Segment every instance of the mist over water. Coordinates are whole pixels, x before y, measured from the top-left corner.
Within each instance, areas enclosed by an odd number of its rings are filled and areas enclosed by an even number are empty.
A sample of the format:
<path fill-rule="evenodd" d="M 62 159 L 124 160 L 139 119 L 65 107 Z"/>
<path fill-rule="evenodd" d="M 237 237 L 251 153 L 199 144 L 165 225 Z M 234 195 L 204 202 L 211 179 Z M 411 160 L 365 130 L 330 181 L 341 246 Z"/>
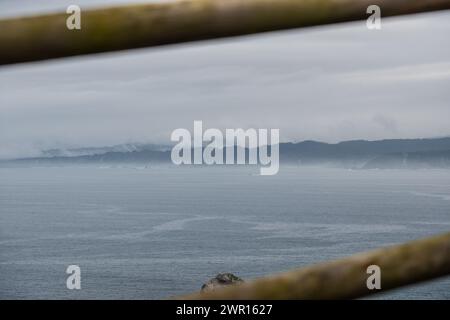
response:
<path fill-rule="evenodd" d="M 245 279 L 249 279 L 392 244 L 450 231 L 450 170 L 354 170 L 282 166 L 276 176 L 260 176 L 257 167 L 182 167 L 162 166 L 149 168 L 127 167 L 92 167 L 50 167 L 0 168 L 0 298 L 115 299 L 146 299 L 163 298 L 198 290 L 205 281 L 219 272 L 232 272 Z M 450 279 L 446 278 L 423 285 L 410 287 L 381 297 L 388 298 L 450 299 Z M 67 290 L 65 269 L 70 263 L 81 266 L 81 290 Z"/>

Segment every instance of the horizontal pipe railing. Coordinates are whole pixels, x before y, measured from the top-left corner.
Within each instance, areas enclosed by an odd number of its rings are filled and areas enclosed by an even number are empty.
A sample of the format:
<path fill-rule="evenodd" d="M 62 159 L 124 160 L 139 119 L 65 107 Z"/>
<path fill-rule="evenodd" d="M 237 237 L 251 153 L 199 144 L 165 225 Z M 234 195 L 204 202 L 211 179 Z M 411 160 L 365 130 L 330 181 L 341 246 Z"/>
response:
<path fill-rule="evenodd" d="M 378 293 L 427 280 L 450 275 L 450 233 L 381 249 L 366 253 L 359 254 L 339 260 L 324 263 L 250 281 L 243 284 L 230 286 L 215 291 L 195 293 L 175 298 L 180 299 L 230 300 L 239 299 L 250 300 L 269 299 L 273 300 L 282 299 L 348 299 L 364 297 L 371 294 Z M 369 290 L 367 284 L 368 277 L 367 268 L 372 265 L 380 267 L 381 290 L 374 289 Z"/>
<path fill-rule="evenodd" d="M 85 11 L 81 11 L 81 30 L 69 30 L 66 26 L 66 21 L 69 15 L 65 13 L 0 20 L 0 65 L 65 57 L 137 48 L 252 34 L 263 32 L 329 24 L 368 18 L 366 11 L 369 5 L 375 4 L 381 7 L 382 17 L 416 13 L 438 10 L 450 9 L 450 0 L 272 0 L 182 0 L 168 3 L 134 5 Z"/>

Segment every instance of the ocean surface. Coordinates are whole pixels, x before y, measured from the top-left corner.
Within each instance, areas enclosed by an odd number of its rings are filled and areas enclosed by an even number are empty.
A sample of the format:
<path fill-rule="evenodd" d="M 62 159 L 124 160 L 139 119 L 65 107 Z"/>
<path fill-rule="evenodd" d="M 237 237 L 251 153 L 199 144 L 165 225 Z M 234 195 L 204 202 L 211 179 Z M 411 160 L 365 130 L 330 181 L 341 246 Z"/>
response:
<path fill-rule="evenodd" d="M 450 231 L 450 170 L 353 170 L 313 168 L 282 167 L 277 176 L 260 176 L 257 167 L 163 167 L 144 168 L 123 166 L 119 167 L 101 167 L 0 168 L 0 299 L 149 299 L 164 298 L 198 290 L 204 282 L 219 272 L 231 272 L 245 279 L 249 279 L 359 252 L 444 232 Z M 380 295 L 384 299 L 450 299 L 450 277 Z M 81 290 L 67 290 L 65 269 L 72 263 L 81 267 Z"/>

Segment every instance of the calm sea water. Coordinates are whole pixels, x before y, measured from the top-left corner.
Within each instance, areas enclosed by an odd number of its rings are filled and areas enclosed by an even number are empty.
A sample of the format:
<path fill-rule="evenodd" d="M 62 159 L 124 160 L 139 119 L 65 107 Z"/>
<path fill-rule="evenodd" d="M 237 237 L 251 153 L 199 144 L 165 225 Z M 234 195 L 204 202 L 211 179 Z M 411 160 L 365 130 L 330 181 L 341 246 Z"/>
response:
<path fill-rule="evenodd" d="M 331 169 L 282 167 L 277 176 L 259 176 L 257 168 L 241 167 L 165 167 L 145 169 L 121 167 L 107 168 L 74 168 L 0 168 L 0 298 L 123 299 L 143 299 L 162 298 L 198 290 L 205 281 L 219 272 L 232 272 L 246 279 L 286 270 L 387 245 L 406 241 L 450 230 L 450 170 L 391 170 L 357 171 Z M 450 299 L 450 278 L 390 293 L 382 298 L 421 298 Z M 67 290 L 65 269 L 70 263 L 81 266 L 82 290 Z"/>

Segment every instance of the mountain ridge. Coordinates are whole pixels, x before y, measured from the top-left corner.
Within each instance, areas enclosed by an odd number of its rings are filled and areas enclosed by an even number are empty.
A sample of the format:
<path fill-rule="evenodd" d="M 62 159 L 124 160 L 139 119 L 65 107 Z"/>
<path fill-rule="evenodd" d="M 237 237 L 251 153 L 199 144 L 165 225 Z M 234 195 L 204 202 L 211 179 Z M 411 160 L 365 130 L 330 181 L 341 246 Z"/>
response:
<path fill-rule="evenodd" d="M 381 168 L 418 168 L 439 167 L 450 168 L 450 136 L 441 138 L 395 139 L 372 140 L 352 140 L 335 143 L 329 143 L 310 140 L 295 142 L 280 143 L 280 162 L 301 165 L 322 165 L 352 168 L 368 169 Z M 70 149 L 73 155 L 68 155 L 55 149 L 51 152 L 46 152 L 47 156 L 0 161 L 3 164 L 7 163 L 41 165 L 46 165 L 119 163 L 133 163 L 142 164 L 165 163 L 170 162 L 170 146 L 145 144 L 127 144 L 125 148 L 120 145 L 111 147 Z M 75 155 L 80 150 L 88 154 Z M 100 152 L 92 155 L 93 149 Z M 245 149 L 247 155 L 249 150 Z"/>

